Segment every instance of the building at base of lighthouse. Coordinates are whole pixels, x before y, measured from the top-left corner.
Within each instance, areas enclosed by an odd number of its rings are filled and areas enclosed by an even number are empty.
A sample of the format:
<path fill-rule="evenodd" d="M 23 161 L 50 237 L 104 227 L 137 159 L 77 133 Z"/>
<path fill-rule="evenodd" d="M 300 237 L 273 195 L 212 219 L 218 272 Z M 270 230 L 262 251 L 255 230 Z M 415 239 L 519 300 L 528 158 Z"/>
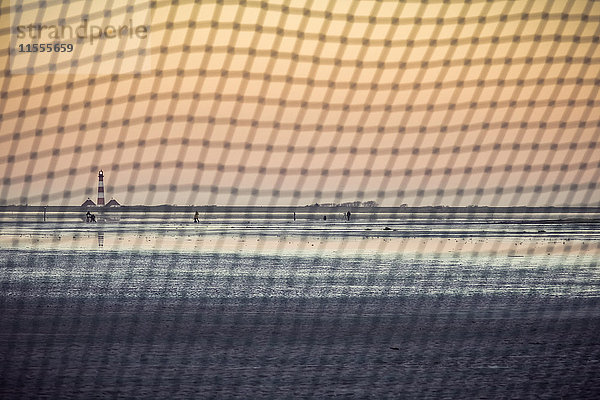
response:
<path fill-rule="evenodd" d="M 84 207 L 94 207 L 97 205 L 88 197 L 86 201 L 80 206 Z"/>
<path fill-rule="evenodd" d="M 120 207 L 121 205 L 113 198 L 107 203 L 106 203 L 105 207 Z"/>

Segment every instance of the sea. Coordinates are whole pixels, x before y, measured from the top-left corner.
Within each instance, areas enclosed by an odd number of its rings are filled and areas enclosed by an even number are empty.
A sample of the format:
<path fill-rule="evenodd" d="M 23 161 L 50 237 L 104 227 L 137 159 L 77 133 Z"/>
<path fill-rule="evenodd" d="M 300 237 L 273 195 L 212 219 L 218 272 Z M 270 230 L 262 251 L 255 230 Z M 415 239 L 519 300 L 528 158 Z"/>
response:
<path fill-rule="evenodd" d="M 600 216 L 595 214 L 498 214 L 486 216 L 449 214 L 353 215 L 349 221 L 341 213 L 309 212 L 294 216 L 203 213 L 195 224 L 192 215 L 172 213 L 98 214 L 97 223 L 86 223 L 79 213 L 48 213 L 43 220 L 38 213 L 0 213 L 0 398 L 92 399 L 97 398 L 302 398 L 596 398 L 600 393 Z"/>

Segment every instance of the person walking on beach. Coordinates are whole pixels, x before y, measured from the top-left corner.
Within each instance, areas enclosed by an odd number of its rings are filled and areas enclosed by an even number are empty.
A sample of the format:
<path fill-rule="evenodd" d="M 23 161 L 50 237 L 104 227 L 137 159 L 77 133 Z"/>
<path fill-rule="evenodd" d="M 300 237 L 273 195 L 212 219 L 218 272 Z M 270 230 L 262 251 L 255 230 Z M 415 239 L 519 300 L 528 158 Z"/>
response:
<path fill-rule="evenodd" d="M 199 223 L 199 213 L 200 212 L 196 211 L 194 217 L 194 223 Z"/>
<path fill-rule="evenodd" d="M 86 222 L 88 222 L 88 224 L 91 220 L 91 213 L 88 211 L 87 210 L 86 217 Z"/>
<path fill-rule="evenodd" d="M 347 211 L 346 215 L 347 219 L 347 221 L 350 221 L 351 213 L 350 211 Z"/>
<path fill-rule="evenodd" d="M 90 214 L 90 222 L 96 223 L 96 218 L 94 214 Z"/>

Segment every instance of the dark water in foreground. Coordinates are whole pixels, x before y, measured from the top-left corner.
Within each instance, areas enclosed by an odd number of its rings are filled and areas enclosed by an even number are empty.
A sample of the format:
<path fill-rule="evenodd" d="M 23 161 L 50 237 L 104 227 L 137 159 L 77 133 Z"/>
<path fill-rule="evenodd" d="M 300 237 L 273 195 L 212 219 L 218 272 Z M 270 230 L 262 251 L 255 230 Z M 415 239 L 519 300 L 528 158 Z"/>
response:
<path fill-rule="evenodd" d="M 310 226 L 298 234 L 289 228 L 281 238 L 274 226 L 270 235 L 242 234 L 225 224 L 213 232 L 206 228 L 200 235 L 190 227 L 149 231 L 106 225 L 101 229 L 66 225 L 44 230 L 24 226 L 2 228 L 0 258 L 0 398 L 7 398 L 245 398 L 597 398 L 600 391 L 600 278 L 596 229 L 561 226 L 514 227 L 508 234 L 494 235 L 480 227 L 468 228 L 469 236 L 428 226 L 432 234 L 412 236 L 399 228 L 346 236 L 347 227 L 340 225 L 337 236 L 312 231 Z"/>

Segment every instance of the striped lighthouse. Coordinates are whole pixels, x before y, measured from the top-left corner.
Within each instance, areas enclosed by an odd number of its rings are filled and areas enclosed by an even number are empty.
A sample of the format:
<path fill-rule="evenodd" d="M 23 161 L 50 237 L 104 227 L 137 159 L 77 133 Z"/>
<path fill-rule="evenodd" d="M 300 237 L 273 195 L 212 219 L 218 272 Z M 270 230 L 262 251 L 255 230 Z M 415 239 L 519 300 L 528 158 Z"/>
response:
<path fill-rule="evenodd" d="M 98 185 L 98 194 L 97 205 L 100 206 L 104 206 L 105 204 L 104 189 L 103 179 L 104 175 L 102 170 L 100 170 L 98 176 L 99 180 Z"/>

